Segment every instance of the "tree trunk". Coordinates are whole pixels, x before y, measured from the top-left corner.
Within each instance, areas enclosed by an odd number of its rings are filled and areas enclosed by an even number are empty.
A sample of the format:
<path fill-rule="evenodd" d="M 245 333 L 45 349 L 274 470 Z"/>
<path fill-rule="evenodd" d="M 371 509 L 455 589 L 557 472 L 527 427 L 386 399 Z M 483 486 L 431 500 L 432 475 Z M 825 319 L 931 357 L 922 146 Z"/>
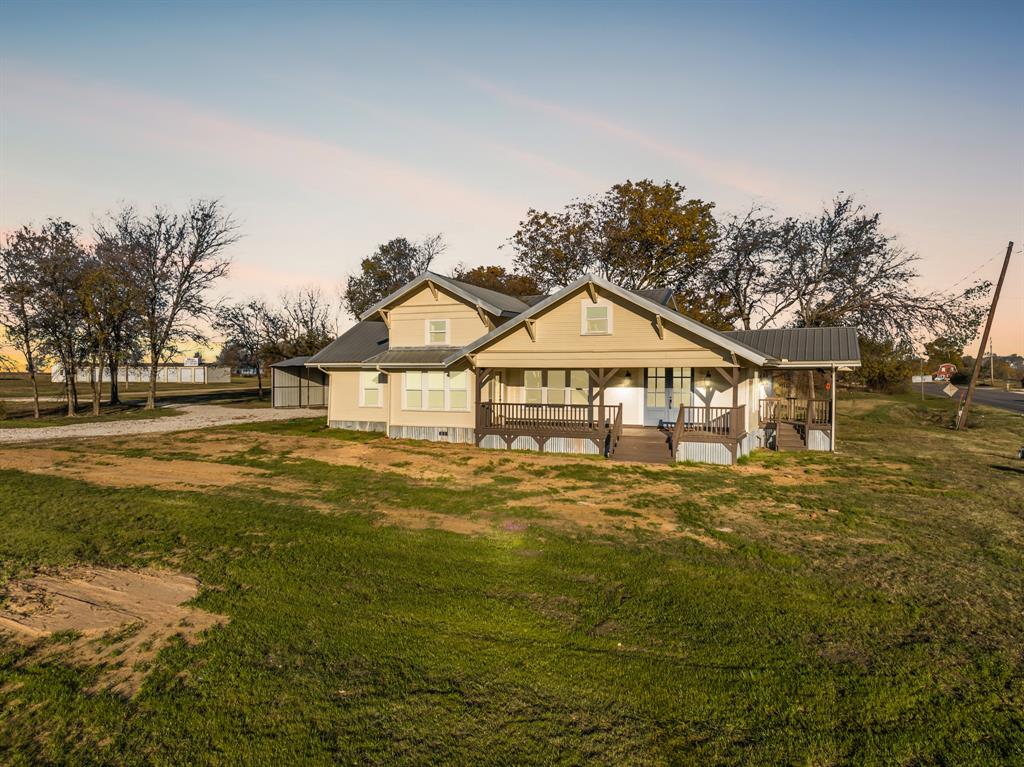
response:
<path fill-rule="evenodd" d="M 35 367 L 31 356 L 27 354 L 27 365 L 32 385 L 33 397 L 33 417 L 38 420 L 41 416 L 40 411 L 38 383 Z"/>
<path fill-rule="evenodd" d="M 79 405 L 79 401 L 77 385 L 77 367 L 73 367 L 70 382 L 71 392 L 74 410 L 77 411 Z"/>
<path fill-rule="evenodd" d="M 150 364 L 149 387 L 147 397 L 146 410 L 154 410 L 156 397 L 157 384 L 158 362 L 156 357 Z"/>
<path fill-rule="evenodd" d="M 90 379 L 92 391 L 92 415 L 97 416 L 101 415 L 100 404 L 102 381 L 102 368 L 101 363 L 98 358 L 93 358 L 91 366 Z"/>
<path fill-rule="evenodd" d="M 112 406 L 120 404 L 118 379 L 117 377 L 119 366 L 115 353 L 108 356 L 108 367 L 110 375 L 110 392 L 108 400 L 108 404 Z"/>
<path fill-rule="evenodd" d="M 262 377 L 261 368 L 259 364 L 257 364 L 256 369 L 257 378 L 258 386 L 258 399 L 262 400 L 263 393 L 262 388 Z"/>
<path fill-rule="evenodd" d="M 65 385 L 67 405 L 67 410 L 66 415 L 73 418 L 76 414 L 76 406 L 74 394 L 73 380 L 65 367 Z"/>

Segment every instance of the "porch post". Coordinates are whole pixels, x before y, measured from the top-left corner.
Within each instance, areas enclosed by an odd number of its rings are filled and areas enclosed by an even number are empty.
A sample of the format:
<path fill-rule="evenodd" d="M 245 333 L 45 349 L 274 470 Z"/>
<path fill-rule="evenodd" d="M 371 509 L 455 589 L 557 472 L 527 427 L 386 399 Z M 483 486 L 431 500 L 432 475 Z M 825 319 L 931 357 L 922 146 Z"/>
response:
<path fill-rule="evenodd" d="M 599 428 L 603 428 L 605 421 L 605 368 L 599 368 L 599 378 L 600 380 L 598 394 L 599 401 L 598 414 L 598 419 Z"/>
<path fill-rule="evenodd" d="M 836 369 L 834 364 L 831 370 L 831 381 L 830 426 L 830 452 L 835 452 L 836 440 L 836 423 L 837 419 L 836 408 Z"/>

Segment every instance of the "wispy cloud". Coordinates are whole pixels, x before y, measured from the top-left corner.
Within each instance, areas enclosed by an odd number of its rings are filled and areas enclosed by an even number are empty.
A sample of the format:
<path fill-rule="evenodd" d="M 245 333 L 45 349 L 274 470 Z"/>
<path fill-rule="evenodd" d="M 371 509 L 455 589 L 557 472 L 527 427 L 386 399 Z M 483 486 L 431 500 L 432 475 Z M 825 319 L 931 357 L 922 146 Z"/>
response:
<path fill-rule="evenodd" d="M 472 186 L 419 168 L 319 138 L 283 130 L 172 99 L 104 82 L 40 73 L 14 67 L 7 61 L 3 77 L 5 111 L 10 114 L 22 113 L 37 121 L 56 121 L 100 134 L 140 141 L 164 151 L 177 151 L 216 165 L 228 165 L 255 176 L 273 175 L 303 186 L 346 196 L 374 196 L 448 214 L 455 209 L 491 220 L 513 221 L 523 207 L 518 201 L 504 198 L 495 190 Z"/>
<path fill-rule="evenodd" d="M 794 195 L 771 178 L 750 168 L 691 150 L 600 115 L 523 94 L 471 73 L 455 72 L 456 78 L 465 84 L 504 103 L 558 119 L 581 127 L 589 131 L 616 139 L 628 145 L 654 153 L 698 173 L 709 180 L 770 202 L 794 202 Z"/>

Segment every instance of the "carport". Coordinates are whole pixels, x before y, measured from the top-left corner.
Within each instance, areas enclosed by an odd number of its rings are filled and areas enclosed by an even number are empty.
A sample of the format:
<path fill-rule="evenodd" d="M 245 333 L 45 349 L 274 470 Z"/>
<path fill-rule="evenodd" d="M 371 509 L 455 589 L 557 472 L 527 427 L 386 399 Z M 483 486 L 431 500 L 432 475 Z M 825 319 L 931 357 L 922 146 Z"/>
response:
<path fill-rule="evenodd" d="M 284 360 L 272 365 L 272 405 L 276 408 L 311 407 L 324 407 L 326 403 L 327 378 L 324 372 L 316 368 L 306 368 L 305 363 L 311 357 L 303 356 Z"/>

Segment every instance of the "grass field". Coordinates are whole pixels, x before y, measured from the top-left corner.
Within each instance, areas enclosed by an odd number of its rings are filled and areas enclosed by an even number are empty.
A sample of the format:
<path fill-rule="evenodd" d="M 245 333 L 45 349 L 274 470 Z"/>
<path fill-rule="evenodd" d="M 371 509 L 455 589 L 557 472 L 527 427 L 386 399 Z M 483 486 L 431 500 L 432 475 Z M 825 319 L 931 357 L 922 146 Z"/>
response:
<path fill-rule="evenodd" d="M 0 585 L 78 565 L 156 569 L 196 575 L 202 587 L 192 606 L 222 618 L 218 626 L 129 655 L 142 682 L 129 693 L 109 689 L 121 644 L 130 641 L 132 626 L 97 637 L 70 630 L 30 641 L 0 635 L 0 764 L 872 764 L 1007 764 L 1024 762 L 1024 463 L 1012 457 L 1024 442 L 1024 418 L 979 407 L 977 427 L 963 434 L 947 430 L 950 402 L 854 395 L 841 400 L 840 455 L 757 453 L 741 467 L 652 467 L 392 440 L 323 428 L 318 420 L 282 422 L 161 436 L 0 450 Z"/>
<path fill-rule="evenodd" d="M 0 428 L 27 428 L 99 421 L 158 417 L 176 414 L 173 410 L 143 411 L 147 395 L 147 386 L 141 383 L 122 384 L 119 393 L 123 404 L 111 407 L 106 404 L 110 386 L 103 386 L 101 416 L 91 416 L 91 387 L 87 384 L 79 384 L 79 406 L 75 417 L 67 418 L 63 384 L 50 383 L 48 374 L 41 376 L 39 382 L 41 419 L 34 419 L 31 383 L 26 373 L 0 373 Z M 269 389 L 265 387 L 262 400 L 257 398 L 255 379 L 235 376 L 229 384 L 158 384 L 157 404 L 213 403 L 231 406 L 258 407 L 269 406 L 270 397 Z"/>

